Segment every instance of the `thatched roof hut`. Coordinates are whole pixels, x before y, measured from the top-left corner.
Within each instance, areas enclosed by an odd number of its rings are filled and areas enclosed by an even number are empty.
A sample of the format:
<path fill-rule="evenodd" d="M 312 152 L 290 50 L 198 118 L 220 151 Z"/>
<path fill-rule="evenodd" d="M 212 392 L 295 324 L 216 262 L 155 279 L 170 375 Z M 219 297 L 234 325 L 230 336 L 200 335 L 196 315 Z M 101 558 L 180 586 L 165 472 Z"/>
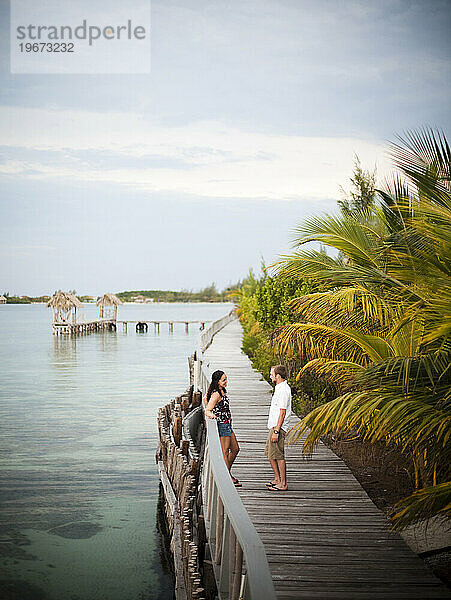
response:
<path fill-rule="evenodd" d="M 47 307 L 51 307 L 53 310 L 53 323 L 68 323 L 72 312 L 72 323 L 76 323 L 76 310 L 83 307 L 83 305 L 75 295 L 69 292 L 57 291 L 47 304 Z"/>
<path fill-rule="evenodd" d="M 47 304 L 47 307 L 50 307 L 63 310 L 70 310 L 73 308 L 80 308 L 84 306 L 73 293 L 67 292 L 57 291 Z"/>
<path fill-rule="evenodd" d="M 110 293 L 106 293 L 101 297 L 98 298 L 96 302 L 97 306 L 118 306 L 123 304 L 123 302 L 115 295 Z"/>
<path fill-rule="evenodd" d="M 110 293 L 107 293 L 100 297 L 99 297 L 96 304 L 99 306 L 99 318 L 110 318 L 117 319 L 117 307 L 123 304 L 121 300 L 115 295 Z"/>

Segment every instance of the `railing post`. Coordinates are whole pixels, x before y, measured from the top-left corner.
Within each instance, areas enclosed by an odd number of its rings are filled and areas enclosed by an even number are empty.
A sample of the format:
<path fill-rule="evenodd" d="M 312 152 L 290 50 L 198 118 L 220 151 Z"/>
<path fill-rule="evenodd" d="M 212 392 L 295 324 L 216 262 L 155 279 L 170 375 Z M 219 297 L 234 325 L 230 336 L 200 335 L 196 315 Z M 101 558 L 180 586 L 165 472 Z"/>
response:
<path fill-rule="evenodd" d="M 210 536 L 216 535 L 217 510 L 218 498 L 218 492 L 216 484 L 213 477 L 212 480 L 213 481 L 212 490 L 210 508 Z M 215 538 L 215 544 L 216 542 L 216 536 Z"/>
<path fill-rule="evenodd" d="M 247 587 L 246 584 L 246 574 L 242 574 L 241 576 L 240 587 L 239 596 L 239 600 L 246 600 L 250 598 L 248 585 Z"/>
<path fill-rule="evenodd" d="M 238 540 L 239 539 L 235 539 L 234 567 L 233 570 L 233 583 L 231 589 L 231 600 L 238 600 L 240 591 L 242 575 L 243 556 L 243 552 Z"/>
<path fill-rule="evenodd" d="M 230 600 L 234 599 L 233 598 L 233 589 L 235 568 L 236 546 L 236 537 L 235 532 L 232 526 L 230 526 L 229 545 L 229 596 Z"/>
<path fill-rule="evenodd" d="M 196 352 L 196 354 L 195 359 L 193 365 L 193 376 L 194 382 L 193 380 L 194 389 L 194 393 L 197 393 L 199 390 L 199 360 Z"/>
<path fill-rule="evenodd" d="M 224 516 L 221 557 L 219 583 L 219 591 L 222 598 L 226 597 L 230 598 L 230 583 L 229 579 L 230 573 L 230 536 L 231 528 L 230 521 L 226 513 Z"/>
<path fill-rule="evenodd" d="M 222 500 L 219 494 L 217 495 L 216 524 L 215 555 L 215 562 L 217 565 L 221 564 L 222 551 L 222 547 L 224 528 L 224 509 Z"/>
<path fill-rule="evenodd" d="M 207 517 L 209 522 L 211 521 L 213 494 L 213 477 L 211 468 L 211 464 L 209 464 L 208 467 L 208 483 L 207 502 L 207 506 L 208 508 L 207 513 Z"/>

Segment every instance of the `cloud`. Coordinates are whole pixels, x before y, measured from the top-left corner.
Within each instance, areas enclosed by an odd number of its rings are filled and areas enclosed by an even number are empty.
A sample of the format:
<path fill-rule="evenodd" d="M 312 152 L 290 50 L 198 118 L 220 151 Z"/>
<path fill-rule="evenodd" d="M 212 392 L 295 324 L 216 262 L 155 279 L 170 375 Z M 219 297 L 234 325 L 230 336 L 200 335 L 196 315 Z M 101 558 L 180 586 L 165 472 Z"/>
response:
<path fill-rule="evenodd" d="M 371 168 L 376 164 L 381 177 L 390 170 L 383 144 L 375 141 L 343 137 L 339 138 L 278 135 L 246 131 L 219 121 L 200 121 L 172 127 L 140 114 L 119 112 L 101 113 L 67 110 L 2 107 L 0 111 L 0 126 L 3 132 L 3 144 L 8 158 L 0 166 L 0 174 L 33 179 L 62 179 L 114 184 L 149 192 L 168 192 L 206 197 L 288 200 L 292 199 L 336 197 L 340 186 L 346 183 L 352 171 L 354 155 L 358 154 L 363 165 Z"/>

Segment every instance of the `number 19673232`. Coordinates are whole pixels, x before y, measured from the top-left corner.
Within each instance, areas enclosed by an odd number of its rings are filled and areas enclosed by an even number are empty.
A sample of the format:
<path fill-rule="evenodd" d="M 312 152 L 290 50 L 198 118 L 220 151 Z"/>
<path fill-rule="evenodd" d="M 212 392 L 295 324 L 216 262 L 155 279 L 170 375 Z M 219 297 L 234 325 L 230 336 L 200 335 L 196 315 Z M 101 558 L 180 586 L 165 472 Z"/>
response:
<path fill-rule="evenodd" d="M 38 53 L 49 52 L 60 53 L 75 52 L 74 43 L 64 43 L 36 42 L 34 43 L 20 43 L 19 46 L 21 52 L 25 52 L 29 53 L 31 52 Z"/>

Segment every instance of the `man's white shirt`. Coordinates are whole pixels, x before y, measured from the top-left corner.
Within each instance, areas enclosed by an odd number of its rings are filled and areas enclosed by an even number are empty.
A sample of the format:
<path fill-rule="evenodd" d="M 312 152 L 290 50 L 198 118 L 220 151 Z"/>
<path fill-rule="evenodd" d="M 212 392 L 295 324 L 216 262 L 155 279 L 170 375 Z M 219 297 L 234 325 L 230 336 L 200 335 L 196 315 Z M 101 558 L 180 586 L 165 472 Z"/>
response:
<path fill-rule="evenodd" d="M 268 429 L 276 427 L 280 413 L 280 409 L 286 409 L 286 413 L 282 428 L 287 432 L 290 428 L 289 420 L 292 412 L 291 407 L 291 402 L 292 398 L 291 393 L 291 389 L 286 380 L 282 382 L 276 385 L 275 388 L 271 403 L 268 420 Z"/>

